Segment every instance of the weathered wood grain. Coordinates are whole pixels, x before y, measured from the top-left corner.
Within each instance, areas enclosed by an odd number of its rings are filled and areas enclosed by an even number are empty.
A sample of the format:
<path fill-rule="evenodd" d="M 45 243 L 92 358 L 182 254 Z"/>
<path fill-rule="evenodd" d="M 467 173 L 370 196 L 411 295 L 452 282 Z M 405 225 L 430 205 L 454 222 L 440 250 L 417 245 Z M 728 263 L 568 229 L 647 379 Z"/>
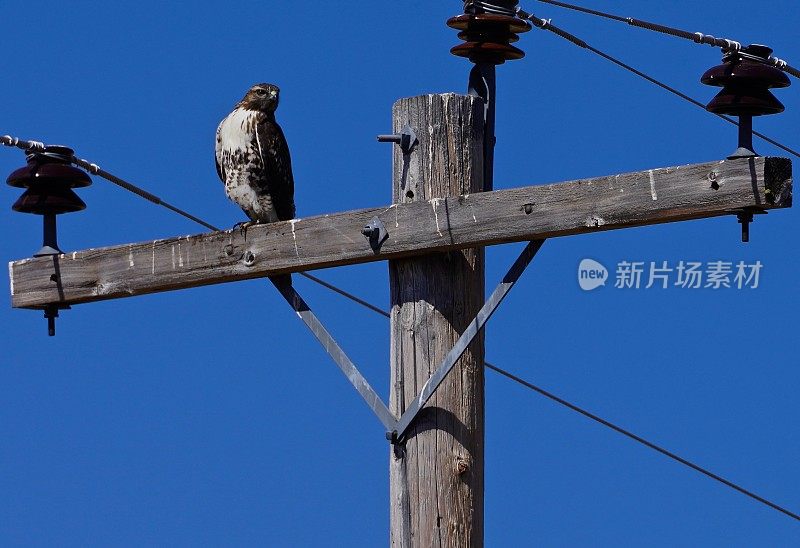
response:
<path fill-rule="evenodd" d="M 464 248 L 717 216 L 747 207 L 764 209 L 790 207 L 792 192 L 791 163 L 788 159 L 760 157 L 658 169 L 613 176 L 395 204 L 387 207 L 358 210 L 254 227 L 243 235 L 234 230 L 68 253 L 54 258 L 23 259 L 9 264 L 13 307 L 36 308 L 49 303 L 76 304 L 341 265 L 360 263 Z M 376 215 L 383 221 L 390 234 L 378 253 L 373 252 L 360 230 Z M 428 133 L 429 128 L 417 128 L 417 134 Z M 447 166 L 448 171 L 459 170 L 458 164 Z"/>
<path fill-rule="evenodd" d="M 466 351 L 409 428 L 403 441 L 390 452 L 390 487 L 391 547 L 474 547 L 483 545 L 484 345 L 482 332 Z M 484 253 L 482 248 L 457 250 L 389 262 L 391 304 L 391 368 L 390 409 L 398 418 L 410 404 L 481 308 L 484 300 Z M 433 199 L 448 199 L 434 206 L 422 204 L 428 210 L 436 206 L 441 232 L 446 235 L 449 199 L 471 193 L 467 202 L 483 189 L 483 102 L 475 97 L 448 95 L 403 99 L 394 105 L 393 124 L 396 131 L 408 124 L 419 129 L 419 146 L 407 156 L 398 148 L 394 151 L 394 202 L 409 205 Z"/>

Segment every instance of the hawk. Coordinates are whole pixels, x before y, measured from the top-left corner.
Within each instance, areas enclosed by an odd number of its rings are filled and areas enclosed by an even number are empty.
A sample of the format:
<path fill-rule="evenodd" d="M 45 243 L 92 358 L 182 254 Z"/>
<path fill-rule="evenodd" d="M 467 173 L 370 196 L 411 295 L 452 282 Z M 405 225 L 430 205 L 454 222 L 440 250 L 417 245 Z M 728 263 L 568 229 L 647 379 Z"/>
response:
<path fill-rule="evenodd" d="M 273 84 L 261 83 L 251 87 L 226 118 L 219 124 L 216 134 L 216 166 L 218 174 L 225 186 L 225 192 L 230 199 L 241 207 L 250 220 L 245 226 L 293 219 L 295 215 L 294 184 L 289 149 L 282 130 L 274 116 L 279 103 L 279 88 Z"/>
<path fill-rule="evenodd" d="M 252 86 L 225 119 L 219 124 L 216 134 L 216 166 L 218 174 L 224 185 L 227 196 L 241 207 L 250 220 L 240 225 L 245 229 L 254 224 L 291 220 L 295 217 L 294 184 L 289 149 L 282 130 L 274 116 L 279 103 L 279 88 L 273 84 L 263 83 Z M 291 275 L 281 275 L 270 278 L 280 287 L 291 286 Z"/>

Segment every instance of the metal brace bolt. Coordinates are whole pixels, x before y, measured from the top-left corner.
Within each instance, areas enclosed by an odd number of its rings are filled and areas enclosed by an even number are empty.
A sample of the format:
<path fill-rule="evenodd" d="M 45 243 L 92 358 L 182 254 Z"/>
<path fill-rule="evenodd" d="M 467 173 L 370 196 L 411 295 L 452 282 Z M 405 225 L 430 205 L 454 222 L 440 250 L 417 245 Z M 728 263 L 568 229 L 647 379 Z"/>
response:
<path fill-rule="evenodd" d="M 376 254 L 379 252 L 382 245 L 388 237 L 389 235 L 383 222 L 376 216 L 370 222 L 362 228 L 361 233 L 368 239 L 370 246 Z"/>
<path fill-rule="evenodd" d="M 415 146 L 419 142 L 416 134 L 412 128 L 407 124 L 402 130 L 400 134 L 378 135 L 377 138 L 378 142 L 386 142 L 395 143 L 399 145 L 401 149 L 405 154 L 409 154 Z"/>

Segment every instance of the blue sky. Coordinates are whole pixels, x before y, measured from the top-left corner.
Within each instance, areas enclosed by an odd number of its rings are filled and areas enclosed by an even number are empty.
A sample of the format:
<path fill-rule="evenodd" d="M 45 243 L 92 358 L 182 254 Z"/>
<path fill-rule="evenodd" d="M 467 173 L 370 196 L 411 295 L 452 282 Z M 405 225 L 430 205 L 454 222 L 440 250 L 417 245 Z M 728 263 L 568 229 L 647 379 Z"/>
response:
<path fill-rule="evenodd" d="M 57 338 L 47 338 L 41 313 L 11 309 L 6 291 L 0 307 L 0 543 L 6 546 L 169 545 L 378 546 L 388 542 L 388 448 L 380 425 L 269 284 L 258 280 L 75 307 L 61 315 Z M 391 154 L 374 136 L 390 129 L 392 103 L 400 97 L 465 89 L 470 64 L 447 53 L 458 39 L 443 22 L 461 11 L 461 2 L 280 2 L 112 3 L 6 1 L 2 7 L 0 133 L 74 146 L 78 154 L 219 226 L 231 226 L 243 216 L 225 197 L 213 166 L 213 133 L 219 121 L 253 82 L 272 81 L 283 89 L 278 116 L 292 148 L 299 217 L 390 203 Z M 794 237 L 800 224 L 796 211 L 784 210 L 756 219 L 750 245 L 742 244 L 734 217 L 551 240 L 543 249 L 487 329 L 487 359 L 796 511 L 800 511 L 797 318 L 800 259 Z M 609 546 L 796 546 L 800 524 L 488 371 L 486 379 L 486 545 Z M 548 33 L 532 31 L 520 43 L 528 58 L 500 67 L 495 187 L 506 188 L 721 159 L 734 149 L 736 129 Z M 797 6 L 790 1 L 618 2 L 591 0 L 595 8 L 774 47 L 778 56 L 800 65 Z M 716 50 L 529 1 L 522 6 L 705 102 L 717 92 L 699 84 L 699 76 L 721 59 Z M 201 232 L 196 225 L 95 178 L 93 186 L 79 191 L 89 209 L 60 218 L 60 245 L 67 251 Z M 590 257 L 614 271 L 619 261 L 762 262 L 758 289 L 579 289 L 576 265 Z M 384 397 L 388 386 L 388 325 L 384 319 L 302 279 L 296 285 Z M 19 191 L 3 185 L 0 254 L 6 261 L 28 256 L 40 246 L 40 218 L 10 212 Z M 388 305 L 386 265 L 379 263 L 316 273 L 383 307 Z M 800 85 L 776 92 L 788 112 L 756 121 L 756 128 L 797 149 Z M 514 259 L 519 244 L 488 249 L 487 283 L 493 286 Z M 20 150 L 0 149 L 0 173 L 5 175 L 25 162 Z M 781 155 L 772 145 L 755 143 L 763 155 Z"/>

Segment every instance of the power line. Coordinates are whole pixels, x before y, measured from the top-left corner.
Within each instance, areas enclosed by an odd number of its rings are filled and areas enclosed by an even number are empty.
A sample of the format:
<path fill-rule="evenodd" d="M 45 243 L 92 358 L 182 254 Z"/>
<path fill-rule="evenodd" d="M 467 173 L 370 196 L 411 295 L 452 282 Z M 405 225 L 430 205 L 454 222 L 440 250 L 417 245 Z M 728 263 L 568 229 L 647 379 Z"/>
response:
<path fill-rule="evenodd" d="M 725 50 L 736 51 L 741 50 L 741 43 L 733 40 L 722 38 L 718 38 L 698 32 L 690 32 L 630 17 L 624 17 L 611 14 L 597 10 L 587 8 L 580 6 L 554 0 L 537 0 L 540 2 L 620 22 L 623 22 L 633 26 L 685 39 L 701 44 L 706 44 L 715 47 L 719 47 Z"/>
<path fill-rule="evenodd" d="M 569 402 L 504 370 L 485 362 L 485 366 L 502 375 L 536 392 L 545 397 L 581 414 L 586 417 L 672 459 L 759 502 L 796 520 L 800 521 L 800 515 L 790 511 L 728 480 L 643 438 Z"/>
<path fill-rule="evenodd" d="M 738 51 L 742 49 L 741 43 L 736 41 L 724 38 L 718 38 L 698 32 L 691 32 L 651 22 L 629 17 L 624 17 L 555 0 L 537 0 L 540 2 L 620 22 L 633 26 L 687 40 L 700 44 L 705 44 L 723 49 L 725 51 Z M 788 65 L 784 60 L 771 56 L 768 61 L 774 66 L 800 79 L 800 71 Z"/>
<path fill-rule="evenodd" d="M 537 28 L 549 31 L 577 46 L 587 50 L 654 84 L 698 107 L 702 108 L 705 112 L 709 112 L 703 103 L 641 71 L 606 53 L 590 45 L 585 41 L 570 33 L 552 24 L 551 20 L 542 19 L 521 9 L 517 11 L 519 16 L 532 22 Z M 767 142 L 799 158 L 800 153 L 757 131 L 752 133 Z M 721 119 L 738 127 L 739 123 L 728 116 L 716 113 L 710 113 Z"/>
<path fill-rule="evenodd" d="M 310 280 L 346 298 L 351 300 L 360 305 L 370 310 L 387 318 L 390 318 L 390 313 L 348 292 L 343 290 L 336 286 L 307 273 L 301 272 L 300 274 Z"/>
<path fill-rule="evenodd" d="M 166 202 L 157 196 L 102 169 L 96 164 L 80 158 L 73 156 L 72 163 L 88 171 L 93 174 L 101 177 L 126 190 L 133 193 L 146 200 L 170 210 L 211 230 L 220 230 L 208 223 Z M 6 146 L 16 147 L 28 152 L 34 153 L 44 149 L 44 144 L 37 141 L 28 141 L 6 135 L 0 137 L 0 143 Z"/>

